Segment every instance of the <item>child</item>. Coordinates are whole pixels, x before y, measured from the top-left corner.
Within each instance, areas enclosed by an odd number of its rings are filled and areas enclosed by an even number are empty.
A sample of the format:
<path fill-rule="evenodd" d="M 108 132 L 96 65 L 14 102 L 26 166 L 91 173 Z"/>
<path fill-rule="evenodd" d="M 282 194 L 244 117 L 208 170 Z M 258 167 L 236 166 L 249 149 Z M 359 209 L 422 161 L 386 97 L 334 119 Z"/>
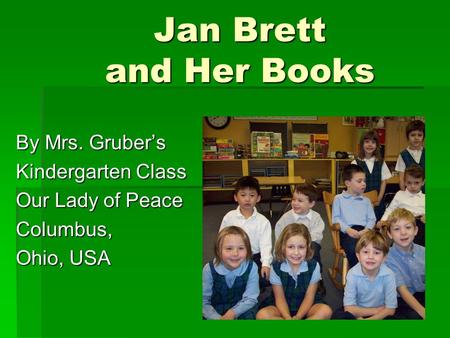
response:
<path fill-rule="evenodd" d="M 425 151 L 424 147 L 425 131 L 425 125 L 423 121 L 418 120 L 414 120 L 409 122 L 406 128 L 406 137 L 408 141 L 408 147 L 399 154 L 396 165 L 395 170 L 400 172 L 400 189 L 404 191 L 406 186 L 405 183 L 404 178 L 405 169 L 414 164 L 419 165 L 425 170 Z M 425 192 L 424 187 L 421 191 Z"/>
<path fill-rule="evenodd" d="M 257 266 L 251 259 L 251 254 L 250 241 L 245 231 L 238 227 L 234 226 L 230 226 L 219 232 L 215 247 L 215 258 L 204 266 L 203 271 L 203 306 L 202 311 L 204 319 L 255 319 L 257 307 L 257 299 L 259 295 L 258 278 Z"/>
<path fill-rule="evenodd" d="M 418 231 L 414 216 L 410 211 L 400 208 L 395 210 L 390 214 L 387 225 L 388 236 L 392 239 L 394 243 L 390 251 L 385 264 L 394 271 L 395 275 L 397 290 L 401 298 L 398 299 L 398 306 L 396 318 L 403 319 L 425 319 L 425 247 L 413 243 L 414 238 Z"/>
<path fill-rule="evenodd" d="M 257 179 L 251 176 L 244 176 L 239 179 L 235 186 L 234 199 L 238 204 L 238 208 L 229 212 L 224 216 L 221 225 L 220 230 L 228 226 L 234 225 L 243 228 L 249 237 L 253 254 L 253 259 L 256 263 L 261 276 L 264 280 L 261 281 L 261 286 L 265 286 L 268 282 L 270 271 L 270 265 L 272 261 L 272 230 L 271 225 L 268 219 L 257 211 L 255 205 L 261 200 L 259 183 Z"/>
<path fill-rule="evenodd" d="M 366 192 L 377 190 L 378 194 L 378 200 L 375 206 L 375 210 L 376 219 L 379 220 L 384 212 L 384 207 L 382 202 L 386 187 L 387 181 L 392 175 L 389 169 L 381 156 L 379 139 L 376 130 L 368 130 L 361 138 L 359 145 L 359 149 L 358 158 L 351 163 L 356 164 L 362 167 L 364 170 L 366 178 Z"/>
<path fill-rule="evenodd" d="M 393 211 L 398 208 L 404 208 L 410 211 L 417 219 L 418 233 L 416 237 L 415 242 L 420 245 L 425 246 L 425 194 L 420 190 L 424 184 L 424 171 L 419 165 L 412 165 L 405 170 L 405 183 L 406 189 L 403 191 L 401 190 L 397 192 L 392 201 L 386 210 L 381 220 L 377 225 L 382 226 L 388 219 L 388 218 Z"/>
<path fill-rule="evenodd" d="M 359 166 L 354 164 L 350 164 L 344 167 L 342 176 L 347 189 L 340 194 L 335 196 L 332 208 L 332 223 L 340 223 L 340 241 L 348 259 L 350 269 L 358 263 L 355 251 L 356 242 L 367 229 L 373 228 L 376 220 L 373 207 L 369 199 L 363 195 L 366 187 L 364 170 Z"/>
<path fill-rule="evenodd" d="M 395 274 L 384 264 L 389 247 L 383 235 L 379 231 L 367 230 L 358 241 L 356 248 L 357 255 L 359 263 L 349 270 L 347 277 L 347 282 L 345 287 L 343 303 L 344 307 L 344 312 L 340 309 L 333 314 L 333 319 L 383 319 L 389 316 L 393 316 L 397 307 L 397 300 L 395 280 Z"/>
<path fill-rule="evenodd" d="M 318 198 L 317 190 L 311 185 L 304 184 L 296 186 L 291 200 L 292 209 L 284 214 L 277 222 L 275 228 L 275 240 L 278 239 L 282 231 L 288 224 L 295 223 L 304 224 L 308 229 L 310 233 L 312 241 L 313 258 L 321 265 L 321 259 L 320 255 L 321 245 L 321 241 L 323 237 L 324 223 L 319 213 L 313 210 L 312 210 Z"/>
<path fill-rule="evenodd" d="M 318 283 L 321 279 L 319 265 L 315 260 L 311 259 L 312 255 L 311 246 L 311 237 L 306 225 L 294 223 L 286 226 L 281 233 L 275 245 L 275 254 L 276 260 L 272 265 L 272 269 L 270 275 L 270 281 L 272 285 L 273 294 L 266 303 L 271 304 L 263 308 L 257 313 L 257 319 L 330 319 L 332 312 L 329 306 L 322 303 L 321 296 L 317 293 Z"/>

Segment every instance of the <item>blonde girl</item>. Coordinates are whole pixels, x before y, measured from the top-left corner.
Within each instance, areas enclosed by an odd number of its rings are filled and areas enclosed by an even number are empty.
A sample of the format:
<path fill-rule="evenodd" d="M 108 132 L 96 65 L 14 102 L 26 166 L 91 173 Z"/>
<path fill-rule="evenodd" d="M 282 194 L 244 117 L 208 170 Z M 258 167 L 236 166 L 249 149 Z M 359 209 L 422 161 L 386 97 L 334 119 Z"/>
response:
<path fill-rule="evenodd" d="M 273 296 L 268 299 L 267 303 L 269 305 L 261 309 L 257 315 L 257 319 L 286 319 L 290 320 L 309 319 L 330 319 L 332 312 L 330 307 L 322 302 L 321 296 L 317 292 L 318 284 L 321 279 L 319 263 L 312 259 L 313 253 L 311 247 L 311 236 L 306 226 L 302 224 L 289 224 L 282 231 L 275 245 L 275 254 L 276 260 L 273 262 L 270 275 L 270 279 L 273 290 Z"/>
<path fill-rule="evenodd" d="M 218 235 L 215 246 L 215 258 L 204 266 L 203 271 L 203 304 L 202 311 L 204 319 L 220 319 L 224 320 L 241 319 L 255 319 L 257 307 L 257 299 L 259 295 L 259 281 L 257 265 L 252 260 L 252 254 L 249 237 L 242 228 L 234 226 L 230 226 L 221 230 Z"/>

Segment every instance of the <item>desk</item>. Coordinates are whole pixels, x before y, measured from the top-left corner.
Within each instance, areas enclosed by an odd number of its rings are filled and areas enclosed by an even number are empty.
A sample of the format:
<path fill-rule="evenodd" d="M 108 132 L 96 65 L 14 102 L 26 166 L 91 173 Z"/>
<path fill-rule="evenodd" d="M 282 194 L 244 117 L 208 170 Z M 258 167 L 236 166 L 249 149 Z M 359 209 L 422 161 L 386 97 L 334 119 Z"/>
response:
<path fill-rule="evenodd" d="M 300 176 L 273 176 L 269 177 L 255 177 L 259 182 L 260 186 L 272 186 L 271 193 L 269 203 L 269 210 L 270 216 L 272 219 L 273 212 L 272 208 L 273 194 L 274 187 L 279 186 L 285 186 L 290 185 L 291 193 L 293 192 L 295 185 L 305 183 L 305 179 Z"/>
<path fill-rule="evenodd" d="M 254 178 L 258 179 L 260 185 L 270 186 L 281 185 L 294 185 L 298 184 L 305 183 L 305 179 L 303 177 L 299 176 L 272 176 L 270 177 L 256 177 Z"/>

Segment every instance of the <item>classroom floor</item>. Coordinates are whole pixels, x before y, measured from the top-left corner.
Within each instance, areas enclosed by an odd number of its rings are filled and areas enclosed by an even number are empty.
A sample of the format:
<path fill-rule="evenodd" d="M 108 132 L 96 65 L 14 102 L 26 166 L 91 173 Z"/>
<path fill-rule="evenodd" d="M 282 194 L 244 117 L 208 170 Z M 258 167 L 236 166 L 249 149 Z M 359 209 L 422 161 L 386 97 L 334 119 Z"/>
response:
<path fill-rule="evenodd" d="M 322 276 L 326 290 L 325 300 L 330 307 L 334 310 L 342 307 L 343 291 L 336 288 L 331 281 L 327 273 L 328 269 L 333 263 L 333 256 L 331 239 L 331 235 L 328 226 L 325 208 L 323 202 L 317 202 L 314 208 L 314 210 L 320 213 L 325 223 L 324 237 L 322 241 L 321 257 L 323 266 L 323 271 Z M 236 204 L 228 203 L 226 204 L 213 204 L 204 206 L 203 213 L 203 264 L 206 264 L 213 256 L 215 239 L 219 229 L 223 216 L 229 211 L 236 208 Z M 269 210 L 269 203 L 258 203 L 257 207 L 259 212 L 265 215 L 271 222 L 273 230 L 277 221 L 282 214 L 286 206 L 284 203 L 274 203 L 272 208 L 273 210 L 273 215 L 270 219 Z"/>

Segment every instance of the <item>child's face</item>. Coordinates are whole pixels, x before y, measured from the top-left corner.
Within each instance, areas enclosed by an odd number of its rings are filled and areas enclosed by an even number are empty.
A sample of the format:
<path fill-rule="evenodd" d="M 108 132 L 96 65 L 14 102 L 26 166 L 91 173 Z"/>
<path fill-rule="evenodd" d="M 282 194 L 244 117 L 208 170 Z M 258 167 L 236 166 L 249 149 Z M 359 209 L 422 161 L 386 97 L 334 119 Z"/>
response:
<path fill-rule="evenodd" d="M 311 208 L 315 205 L 315 202 L 310 202 L 308 196 L 305 195 L 301 193 L 295 192 L 294 193 L 291 202 L 293 211 L 297 214 L 307 214 Z"/>
<path fill-rule="evenodd" d="M 227 269 L 232 270 L 237 268 L 246 260 L 247 254 L 247 250 L 243 238 L 239 235 L 231 234 L 226 236 L 223 240 L 221 251 L 221 258 L 224 265 Z"/>
<path fill-rule="evenodd" d="M 286 258 L 291 266 L 295 268 L 299 267 L 301 263 L 305 260 L 307 253 L 307 242 L 304 236 L 296 235 L 289 238 L 286 242 L 285 250 L 285 254 Z"/>
<path fill-rule="evenodd" d="M 369 244 L 361 249 L 356 255 L 362 267 L 362 269 L 365 274 L 370 274 L 377 273 L 382 263 L 384 262 L 385 258 L 383 251 L 373 247 L 373 243 L 369 243 Z"/>
<path fill-rule="evenodd" d="M 365 154 L 370 156 L 373 155 L 373 154 L 377 148 L 377 142 L 371 139 L 365 139 L 363 145 L 363 149 Z"/>
<path fill-rule="evenodd" d="M 423 132 L 422 131 L 414 130 L 410 132 L 408 136 L 408 142 L 410 147 L 414 149 L 419 149 L 423 146 L 424 136 Z"/>
<path fill-rule="evenodd" d="M 389 226 L 388 236 L 400 247 L 406 251 L 409 250 L 410 247 L 418 231 L 418 229 L 414 224 L 409 221 L 405 219 L 401 219 Z"/>
<path fill-rule="evenodd" d="M 358 172 L 353 174 L 352 179 L 348 181 L 349 180 L 345 181 L 345 184 L 347 188 L 348 193 L 353 194 L 360 195 L 364 193 L 366 187 L 365 178 L 365 173 Z"/>
<path fill-rule="evenodd" d="M 234 196 L 235 201 L 239 204 L 241 210 L 244 211 L 249 211 L 253 212 L 253 209 L 255 206 L 260 200 L 260 196 L 255 189 L 247 188 L 243 188 L 245 189 L 240 189 Z"/>
<path fill-rule="evenodd" d="M 417 193 L 420 191 L 424 184 L 424 182 L 422 178 L 416 178 L 412 177 L 409 175 L 405 175 L 405 185 L 408 191 L 412 193 Z"/>

